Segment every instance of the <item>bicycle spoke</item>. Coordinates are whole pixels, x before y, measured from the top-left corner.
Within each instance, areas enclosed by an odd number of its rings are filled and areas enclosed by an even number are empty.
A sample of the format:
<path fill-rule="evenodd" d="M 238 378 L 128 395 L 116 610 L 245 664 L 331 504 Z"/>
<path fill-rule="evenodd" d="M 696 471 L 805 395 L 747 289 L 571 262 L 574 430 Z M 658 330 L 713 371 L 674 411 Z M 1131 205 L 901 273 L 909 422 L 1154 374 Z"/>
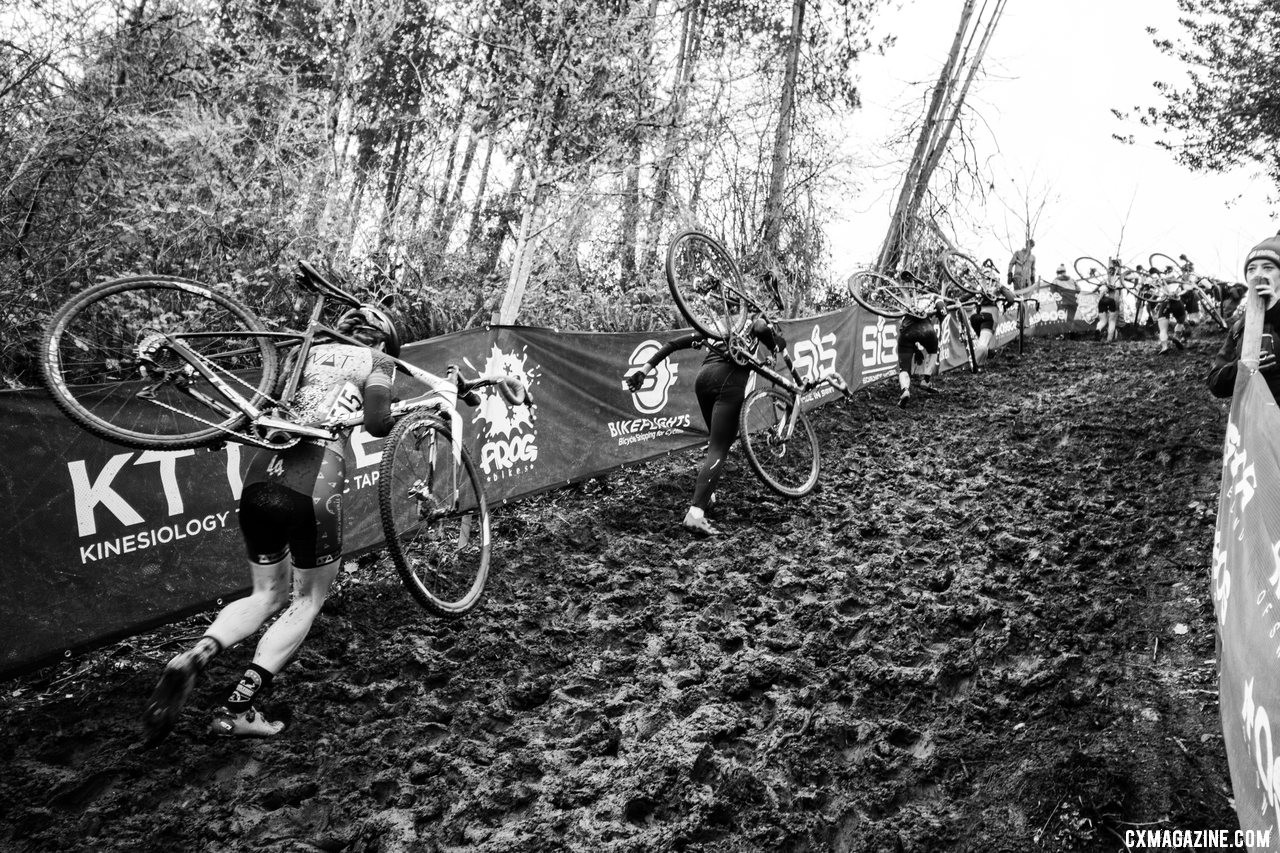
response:
<path fill-rule="evenodd" d="M 488 516 L 479 479 L 464 452 L 459 466 L 446 430 L 437 420 L 421 415 L 409 415 L 397 425 L 384 445 L 379 477 L 379 499 L 387 545 L 403 581 L 419 603 L 442 616 L 456 616 L 472 608 L 479 600 L 486 579 L 490 544 Z"/>
<path fill-rule="evenodd" d="M 795 410 L 798 400 L 773 389 L 762 389 L 751 394 L 744 403 L 740 418 L 740 431 L 749 464 L 770 488 L 788 497 L 799 497 L 811 490 L 816 483 L 820 465 L 816 436 L 803 412 Z"/>
<path fill-rule="evenodd" d="M 683 232 L 674 239 L 668 251 L 666 273 L 670 290 L 681 312 L 696 330 L 707 336 L 716 339 L 725 339 L 743 331 L 752 316 L 760 311 L 759 301 L 749 291 L 733 260 L 719 243 L 707 235 L 696 232 Z"/>
<path fill-rule="evenodd" d="M 218 439 L 244 418 L 225 393 L 197 370 L 193 358 L 254 404 L 261 403 L 274 379 L 276 365 L 274 348 L 257 335 L 259 321 L 230 298 L 202 285 L 171 279 L 142 277 L 101 284 L 77 297 L 55 315 L 46 336 L 45 377 L 55 399 L 79 424 L 105 437 L 135 446 L 182 447 Z"/>

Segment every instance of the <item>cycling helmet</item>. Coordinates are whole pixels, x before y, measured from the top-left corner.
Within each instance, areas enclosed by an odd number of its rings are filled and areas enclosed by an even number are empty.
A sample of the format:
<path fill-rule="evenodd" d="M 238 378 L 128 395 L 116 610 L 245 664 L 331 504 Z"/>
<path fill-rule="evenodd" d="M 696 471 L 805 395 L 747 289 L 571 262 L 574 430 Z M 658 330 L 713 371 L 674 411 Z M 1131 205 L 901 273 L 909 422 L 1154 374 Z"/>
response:
<path fill-rule="evenodd" d="M 399 357 L 401 345 L 400 335 L 391 316 L 385 309 L 369 304 L 364 304 L 356 308 L 350 309 L 342 314 L 337 323 L 337 329 L 347 334 L 359 327 L 363 326 L 375 329 L 384 336 L 384 352 L 393 357 Z"/>

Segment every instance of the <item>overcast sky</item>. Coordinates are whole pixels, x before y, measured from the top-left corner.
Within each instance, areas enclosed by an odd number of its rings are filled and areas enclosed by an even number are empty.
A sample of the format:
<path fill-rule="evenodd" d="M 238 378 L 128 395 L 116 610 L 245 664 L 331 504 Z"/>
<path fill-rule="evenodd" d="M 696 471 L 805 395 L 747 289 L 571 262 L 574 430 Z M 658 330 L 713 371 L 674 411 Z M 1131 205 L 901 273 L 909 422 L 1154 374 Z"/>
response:
<path fill-rule="evenodd" d="M 1086 254 L 1105 259 L 1124 235 L 1119 254 L 1130 264 L 1145 263 L 1150 252 L 1186 253 L 1204 274 L 1238 277 L 1246 250 L 1277 229 L 1266 197 L 1274 192 L 1266 179 L 1244 171 L 1226 176 L 1190 172 L 1155 144 L 1156 132 L 1116 119 L 1110 110 L 1160 104 L 1153 81 L 1181 82 L 1184 68 L 1154 48 L 1148 26 L 1171 38 L 1181 33 L 1175 0 L 1011 0 L 990 46 L 982 75 L 975 82 L 969 98 L 986 124 L 979 132 L 980 155 L 990 155 L 991 178 L 1003 200 L 1018 207 L 1025 186 L 1034 187 L 1033 197 L 1050 196 L 1036 230 L 1037 273 L 1051 278 L 1056 265 Z M 848 124 L 849 145 L 870 161 L 883 156 L 885 139 L 903 123 L 902 109 L 922 110 L 924 88 L 936 81 L 958 23 L 962 0 L 911 0 L 878 18 L 878 28 L 897 35 L 897 44 L 882 57 L 864 56 L 857 69 L 864 106 Z M 858 195 L 834 215 L 828 230 L 837 275 L 873 261 L 888 223 L 903 165 L 860 171 Z M 980 258 L 992 256 L 1003 269 L 1008 260 L 1009 234 L 1015 239 L 1022 229 L 995 197 L 976 214 L 975 233 L 958 235 L 963 248 Z M 1136 134 L 1137 145 L 1127 146 L 1114 140 L 1111 133 Z"/>

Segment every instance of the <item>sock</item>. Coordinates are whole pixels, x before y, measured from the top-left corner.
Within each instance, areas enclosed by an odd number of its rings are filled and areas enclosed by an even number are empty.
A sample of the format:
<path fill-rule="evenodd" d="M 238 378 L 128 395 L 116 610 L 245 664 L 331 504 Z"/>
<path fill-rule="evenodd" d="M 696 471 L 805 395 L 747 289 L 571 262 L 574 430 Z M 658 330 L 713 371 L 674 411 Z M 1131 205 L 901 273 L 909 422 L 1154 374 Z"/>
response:
<path fill-rule="evenodd" d="M 256 664 L 250 664 L 240 681 L 230 695 L 226 703 L 227 709 L 233 714 L 245 713 L 250 707 L 256 694 L 269 688 L 274 676 L 271 672 Z"/>

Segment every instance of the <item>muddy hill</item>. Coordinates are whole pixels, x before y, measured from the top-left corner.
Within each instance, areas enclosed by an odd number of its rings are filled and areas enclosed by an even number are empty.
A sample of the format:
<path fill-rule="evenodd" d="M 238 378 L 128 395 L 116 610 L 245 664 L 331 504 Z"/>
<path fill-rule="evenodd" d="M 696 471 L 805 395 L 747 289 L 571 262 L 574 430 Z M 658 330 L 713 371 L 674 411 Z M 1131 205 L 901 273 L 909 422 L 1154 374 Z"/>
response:
<path fill-rule="evenodd" d="M 286 734 L 270 742 L 230 742 L 205 733 L 210 712 L 248 659 L 245 647 L 220 657 L 167 742 L 142 751 L 135 719 L 164 661 L 202 631 L 206 615 L 2 686 L 0 850 L 60 851 L 1121 851 L 1126 828 L 1235 828 L 1217 702 L 1209 567 L 1226 405 L 1209 397 L 1202 379 L 1219 338 L 1205 335 L 1183 352 L 1157 357 L 1154 342 L 1036 341 L 1023 356 L 1001 355 L 984 374 L 945 374 L 937 392 L 900 411 L 893 383 L 881 383 L 815 414 L 826 466 L 818 490 L 798 503 L 773 497 L 735 452 L 715 518 L 725 534 L 711 543 L 684 535 L 677 525 L 691 491 L 697 453 L 681 454 L 499 510 L 494 573 L 483 608 L 456 624 L 430 618 L 410 601 L 385 560 L 352 562 L 301 654 L 277 681 L 273 702 L 293 720 Z"/>

